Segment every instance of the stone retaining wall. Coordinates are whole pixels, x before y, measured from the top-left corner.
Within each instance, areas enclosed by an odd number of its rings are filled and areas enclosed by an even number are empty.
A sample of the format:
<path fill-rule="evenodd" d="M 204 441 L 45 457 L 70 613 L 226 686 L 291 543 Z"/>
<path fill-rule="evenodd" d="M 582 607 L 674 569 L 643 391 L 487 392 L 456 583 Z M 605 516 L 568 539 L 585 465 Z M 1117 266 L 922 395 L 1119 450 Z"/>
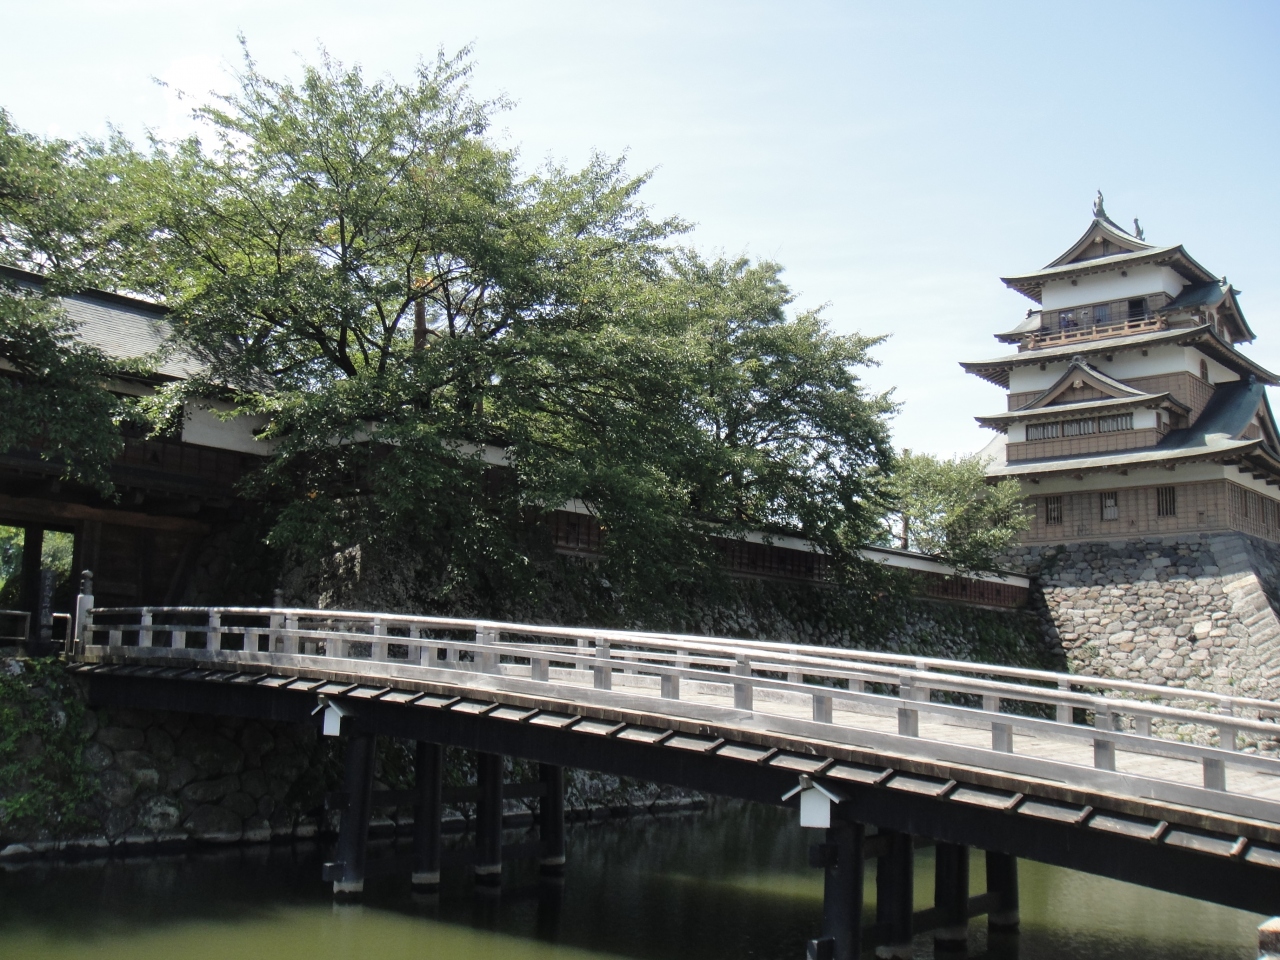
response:
<path fill-rule="evenodd" d="M 1035 576 L 1043 598 L 1038 608 L 1047 637 L 1062 644 L 1073 672 L 1267 699 L 1280 699 L 1280 619 L 1276 614 L 1280 592 L 1280 546 L 1238 533 L 1177 535 L 1120 541 L 1020 547 L 1001 560 L 1004 567 Z"/>

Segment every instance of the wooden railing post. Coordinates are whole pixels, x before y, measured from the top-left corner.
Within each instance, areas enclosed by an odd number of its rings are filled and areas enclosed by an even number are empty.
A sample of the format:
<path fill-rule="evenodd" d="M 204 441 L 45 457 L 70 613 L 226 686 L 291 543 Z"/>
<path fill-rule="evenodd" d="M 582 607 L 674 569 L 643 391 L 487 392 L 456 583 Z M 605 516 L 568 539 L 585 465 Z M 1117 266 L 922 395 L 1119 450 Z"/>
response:
<path fill-rule="evenodd" d="M 76 597 L 75 620 L 68 635 L 68 653 L 83 653 L 85 648 L 92 640 L 93 626 L 91 612 L 94 604 L 93 587 L 93 572 L 87 569 L 82 571 L 79 595 Z"/>
<path fill-rule="evenodd" d="M 594 688 L 604 690 L 610 690 L 612 686 L 612 669 L 610 665 L 610 645 L 607 639 L 598 638 L 596 641 L 595 656 L 598 661 L 602 661 L 603 665 L 594 666 Z"/>
<path fill-rule="evenodd" d="M 898 709 L 898 731 L 901 736 L 919 737 L 919 711 L 901 704 Z M 908 677 L 901 677 L 899 684 L 899 699 L 906 701 L 915 700 L 915 692 L 912 687 L 912 680 Z"/>
<path fill-rule="evenodd" d="M 374 639 L 371 643 L 371 659 L 377 661 L 386 661 L 388 657 L 388 641 L 381 639 L 387 636 L 387 626 L 385 620 L 379 617 L 374 617 L 372 627 Z"/>
<path fill-rule="evenodd" d="M 681 679 L 678 674 L 670 673 L 672 674 L 662 674 L 660 680 L 660 690 L 662 698 L 676 700 L 680 700 L 680 683 Z"/>
<path fill-rule="evenodd" d="M 153 634 L 152 630 L 153 618 L 152 612 L 150 608 L 144 608 L 140 616 L 140 621 L 138 639 L 138 647 L 151 647 L 153 644 Z"/>
<path fill-rule="evenodd" d="M 745 679 L 734 682 L 734 705 L 737 710 L 753 710 L 753 687 L 750 681 L 751 675 L 751 669 L 750 662 L 746 655 L 740 654 L 736 657 L 733 669 L 734 675 Z"/>
<path fill-rule="evenodd" d="M 1013 728 L 1011 723 L 999 722 L 992 719 L 991 726 L 992 750 L 1000 752 L 1011 753 L 1013 749 L 1012 737 Z M 999 714 L 1001 710 L 1001 698 L 997 695 L 983 695 L 983 710 L 989 713 Z"/>
<path fill-rule="evenodd" d="M 1094 748 L 1094 766 L 1099 769 L 1115 771 L 1115 743 L 1109 740 L 1096 737 L 1093 742 Z M 1111 731 L 1113 727 L 1113 714 L 1108 710 L 1095 710 L 1095 719 L 1094 728 L 1100 731 Z"/>
<path fill-rule="evenodd" d="M 1061 704 L 1056 705 L 1056 720 L 1060 723 L 1070 724 L 1074 722 L 1073 711 L 1073 707 L 1069 705 Z M 1070 693 L 1070 681 L 1066 680 L 1058 680 L 1058 690 L 1065 692 Z"/>
<path fill-rule="evenodd" d="M 829 724 L 833 722 L 833 701 L 832 696 L 814 693 L 812 697 L 812 719 L 816 722 Z"/>

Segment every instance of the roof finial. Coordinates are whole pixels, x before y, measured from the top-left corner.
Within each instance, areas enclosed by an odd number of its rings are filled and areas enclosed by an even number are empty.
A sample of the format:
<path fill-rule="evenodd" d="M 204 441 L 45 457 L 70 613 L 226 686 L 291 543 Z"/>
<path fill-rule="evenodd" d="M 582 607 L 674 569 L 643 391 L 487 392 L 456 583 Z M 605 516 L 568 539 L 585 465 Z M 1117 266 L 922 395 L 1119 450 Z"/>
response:
<path fill-rule="evenodd" d="M 1106 213 L 1104 207 L 1104 198 L 1100 189 L 1097 193 L 1097 197 L 1093 205 L 1093 211 L 1095 218 L 1106 218 Z"/>
<path fill-rule="evenodd" d="M 1134 217 L 1134 236 L 1139 240 L 1145 240 L 1145 235 L 1139 223 L 1138 218 Z"/>

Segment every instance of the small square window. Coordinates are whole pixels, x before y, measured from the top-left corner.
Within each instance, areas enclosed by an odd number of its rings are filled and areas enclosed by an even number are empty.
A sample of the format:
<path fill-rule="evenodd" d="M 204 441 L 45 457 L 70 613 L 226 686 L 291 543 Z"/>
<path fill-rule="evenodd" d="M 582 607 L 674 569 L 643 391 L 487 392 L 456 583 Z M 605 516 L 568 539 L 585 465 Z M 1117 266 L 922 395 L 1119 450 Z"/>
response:
<path fill-rule="evenodd" d="M 1118 493 L 1113 491 L 1100 493 L 1101 521 L 1115 521 L 1119 519 L 1118 500 Z"/>

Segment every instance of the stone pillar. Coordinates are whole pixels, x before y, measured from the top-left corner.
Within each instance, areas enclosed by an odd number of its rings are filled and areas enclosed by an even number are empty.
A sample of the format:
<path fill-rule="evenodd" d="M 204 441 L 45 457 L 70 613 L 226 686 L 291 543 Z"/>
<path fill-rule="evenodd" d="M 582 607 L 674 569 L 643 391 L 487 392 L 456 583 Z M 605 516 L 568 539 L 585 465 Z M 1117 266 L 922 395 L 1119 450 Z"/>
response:
<path fill-rule="evenodd" d="M 856 960 L 861 950 L 861 919 L 863 900 L 863 850 L 865 830 L 863 824 L 834 821 L 826 832 L 825 842 L 817 848 L 825 873 L 821 938 L 808 942 L 807 955 L 812 960 Z"/>
<path fill-rule="evenodd" d="M 476 883 L 487 886 L 500 886 L 502 865 L 502 828 L 503 806 L 502 794 L 504 761 L 501 755 L 486 753 L 477 753 L 477 775 L 479 796 L 476 813 L 476 859 L 474 867 Z"/>
<path fill-rule="evenodd" d="M 935 906 L 941 915 L 938 927 L 934 934 L 935 946 L 949 949 L 962 947 L 967 943 L 969 887 L 969 847 L 957 844 L 937 843 L 935 850 Z"/>
<path fill-rule="evenodd" d="M 415 745 L 415 794 L 413 836 L 413 859 L 411 884 L 414 891 L 428 893 L 437 891 L 440 883 L 443 750 L 442 745 L 419 741 Z"/>
<path fill-rule="evenodd" d="M 336 851 L 336 861 L 325 865 L 325 876 L 332 881 L 335 900 L 357 900 L 362 896 L 365 876 L 365 859 L 372 802 L 371 798 L 376 750 L 376 740 L 372 734 L 352 734 L 347 739 L 344 761 L 344 793 L 345 799 Z"/>
<path fill-rule="evenodd" d="M 540 861 L 540 872 L 546 876 L 562 876 L 566 860 L 564 788 L 564 769 L 558 766 L 542 764 L 539 769 L 540 779 L 545 789 L 539 805 L 539 836 L 542 846 Z"/>
<path fill-rule="evenodd" d="M 985 855 L 986 862 L 987 890 L 996 896 L 996 902 L 988 912 L 988 930 L 1012 931 L 1017 929 L 1020 923 L 1017 858 L 1011 855 L 988 850 Z"/>
<path fill-rule="evenodd" d="M 877 860 L 877 923 L 887 928 L 887 943 L 875 949 L 876 956 L 885 960 L 910 960 L 912 952 L 914 897 L 914 849 L 912 837 L 908 834 L 891 831 L 881 831 L 887 842 L 887 851 Z"/>

